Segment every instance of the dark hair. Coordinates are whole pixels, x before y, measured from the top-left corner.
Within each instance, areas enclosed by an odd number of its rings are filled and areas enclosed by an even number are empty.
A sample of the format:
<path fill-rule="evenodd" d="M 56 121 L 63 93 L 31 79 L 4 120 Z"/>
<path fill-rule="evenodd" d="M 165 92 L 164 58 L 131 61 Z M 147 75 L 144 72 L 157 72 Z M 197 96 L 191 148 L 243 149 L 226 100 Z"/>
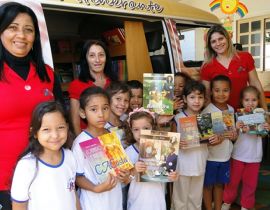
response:
<path fill-rule="evenodd" d="M 136 141 L 132 133 L 132 125 L 133 121 L 143 118 L 147 118 L 154 129 L 155 129 L 155 121 L 153 117 L 148 113 L 144 111 L 138 111 L 140 112 L 136 112 L 130 115 L 129 120 L 129 126 L 127 126 L 125 130 L 126 138 L 126 144 L 129 145 L 136 143 Z"/>
<path fill-rule="evenodd" d="M 228 56 L 232 56 L 232 55 L 236 54 L 236 51 L 234 47 L 230 36 L 228 32 L 223 26 L 219 25 L 214 25 L 208 30 L 206 38 L 206 63 L 209 63 L 213 58 L 217 56 L 216 52 L 212 49 L 211 44 L 211 38 L 214 33 L 218 33 L 224 36 L 226 39 L 228 43 L 227 54 Z"/>
<path fill-rule="evenodd" d="M 64 118 L 69 125 L 70 125 L 68 115 L 63 107 L 59 102 L 53 101 L 47 101 L 49 102 L 44 102 L 37 105 L 32 114 L 31 124 L 30 125 L 29 144 L 27 148 L 23 154 L 20 156 L 22 157 L 31 152 L 37 159 L 44 150 L 45 149 L 43 147 L 35 137 L 37 133 L 41 127 L 42 123 L 42 120 L 45 114 L 50 113 L 58 112 L 61 113 Z M 72 144 L 73 138 L 74 137 L 72 133 L 69 128 L 68 132 L 68 136 L 67 140 L 63 146 L 65 148 L 71 148 Z"/>
<path fill-rule="evenodd" d="M 84 110 L 87 104 L 90 100 L 92 96 L 96 96 L 99 95 L 104 96 L 107 100 L 108 98 L 108 104 L 110 100 L 110 98 L 108 94 L 105 90 L 100 87 L 96 86 L 92 86 L 94 87 L 90 87 L 86 89 L 81 93 L 79 101 L 80 101 L 80 108 Z"/>
<path fill-rule="evenodd" d="M 129 80 L 131 81 L 127 81 L 127 84 L 130 89 L 143 89 L 143 85 L 140 81 L 136 80 Z"/>
<path fill-rule="evenodd" d="M 214 77 L 210 82 L 210 90 L 212 90 L 215 82 L 220 81 L 226 82 L 230 85 L 229 86 L 231 90 L 231 82 L 230 78 L 224 75 L 218 75 Z"/>
<path fill-rule="evenodd" d="M 240 94 L 240 104 L 243 108 L 243 104 L 242 102 L 245 94 L 249 92 L 253 92 L 256 96 L 257 97 L 259 104 L 258 102 L 258 107 L 261 107 L 260 97 L 261 95 L 260 91 L 254 86 L 248 86 L 243 89 L 242 90 Z"/>
<path fill-rule="evenodd" d="M 191 80 L 191 77 L 185 73 L 181 72 L 176 72 L 174 75 L 174 77 L 181 77 L 185 80 L 185 84 L 186 83 Z"/>
<path fill-rule="evenodd" d="M 35 64 L 36 68 L 36 71 L 41 81 L 46 81 L 50 82 L 50 79 L 47 73 L 45 65 L 43 58 L 42 51 L 40 36 L 40 34 L 37 17 L 36 16 L 34 12 L 28 7 L 18 3 L 12 2 L 8 2 L 10 3 L 3 4 L 0 8 L 0 34 L 2 34 L 6 29 L 18 15 L 18 14 L 23 13 L 28 14 L 31 18 L 33 22 L 35 31 L 35 37 L 32 49 L 29 53 L 30 53 L 32 59 Z M 0 39 L 0 80 L 1 80 L 6 77 L 5 76 L 3 71 L 4 61 L 4 57 L 3 53 L 4 47 Z"/>
<path fill-rule="evenodd" d="M 104 69 L 104 74 L 112 81 L 116 81 L 118 80 L 117 75 L 115 75 L 111 68 L 111 64 L 112 62 L 109 53 L 108 49 L 105 44 L 105 43 L 99 40 L 89 40 L 85 42 L 81 52 L 80 63 L 80 69 L 79 80 L 83 82 L 94 81 L 96 80 L 91 76 L 89 69 L 89 66 L 87 60 L 87 55 L 89 50 L 93 45 L 97 45 L 103 48 L 104 51 L 106 56 L 106 61 Z"/>
<path fill-rule="evenodd" d="M 199 93 L 204 95 L 204 97 L 206 93 L 206 89 L 205 87 L 201 82 L 193 80 L 190 80 L 189 82 L 185 84 L 183 91 L 183 96 L 187 97 L 190 94 L 194 91 L 198 91 Z"/>
<path fill-rule="evenodd" d="M 131 93 L 129 88 L 126 82 L 120 81 L 114 81 L 116 82 L 111 82 L 109 86 L 106 89 L 106 90 L 109 95 L 111 100 L 112 96 L 113 96 L 119 92 L 122 93 L 128 93 L 130 98 L 131 94 Z"/>

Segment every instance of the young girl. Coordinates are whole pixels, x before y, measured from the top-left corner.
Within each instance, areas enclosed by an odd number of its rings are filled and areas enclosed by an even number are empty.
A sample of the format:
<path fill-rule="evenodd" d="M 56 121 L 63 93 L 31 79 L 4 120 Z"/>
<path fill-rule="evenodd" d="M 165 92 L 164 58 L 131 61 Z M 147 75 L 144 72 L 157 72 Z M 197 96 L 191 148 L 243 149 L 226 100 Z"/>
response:
<path fill-rule="evenodd" d="M 123 181 L 122 177 L 122 173 L 117 177 L 112 176 L 114 175 L 109 175 L 106 181 L 102 183 L 99 182 L 95 175 L 93 170 L 87 160 L 84 156 L 82 149 L 81 151 L 80 143 L 85 141 L 102 135 L 109 132 L 104 127 L 106 123 L 109 119 L 110 111 L 109 96 L 102 88 L 98 87 L 91 87 L 85 90 L 84 90 L 80 97 L 80 118 L 87 120 L 87 128 L 83 131 L 79 135 L 75 140 L 73 144 L 72 150 L 74 154 L 78 164 L 78 168 L 77 172 L 76 183 L 80 189 L 81 193 L 80 198 L 82 209 L 87 210 L 92 210 L 93 208 L 97 210 L 122 210 L 122 197 L 121 186 L 118 180 Z M 124 174 L 127 178 L 129 174 Z"/>
<path fill-rule="evenodd" d="M 262 158 L 262 140 L 261 136 L 256 135 L 252 135 L 244 132 L 240 132 L 236 142 L 233 148 L 231 164 L 231 176 L 229 184 L 225 186 L 223 198 L 224 203 L 221 210 L 229 210 L 232 202 L 236 199 L 239 185 L 242 180 L 241 204 L 242 208 L 240 209 L 244 210 L 253 208 L 255 204 L 255 194 L 257 185 L 259 169 Z M 253 86 L 248 86 L 242 90 L 240 97 L 242 107 L 254 109 L 260 106 L 260 92 Z M 237 129 L 246 130 L 246 126 L 244 126 L 243 122 L 239 121 L 236 124 Z M 264 127 L 267 130 L 269 130 L 269 124 L 265 122 Z"/>
<path fill-rule="evenodd" d="M 206 210 L 212 210 L 212 202 L 214 201 L 214 210 L 220 210 L 222 205 L 223 185 L 229 182 L 230 167 L 229 160 L 230 159 L 233 146 L 231 140 L 235 140 L 236 136 L 236 132 L 232 130 L 232 131 L 226 133 L 224 140 L 216 142 L 214 141 L 210 141 L 210 146 L 207 147 L 209 152 L 206 167 L 206 171 L 205 175 L 204 184 L 203 197 Z M 233 107 L 227 104 L 230 96 L 231 84 L 230 79 L 226 76 L 222 75 L 218 75 L 211 80 L 210 85 L 211 97 L 212 101 L 203 111 L 203 113 L 207 113 L 216 112 L 226 111 L 233 112 Z M 213 194 L 214 200 L 212 197 Z"/>
<path fill-rule="evenodd" d="M 11 193 L 13 210 L 40 210 L 57 209 L 74 210 L 79 209 L 79 202 L 77 202 L 77 209 L 76 206 L 75 179 L 76 175 L 76 162 L 71 151 L 67 149 L 71 142 L 71 136 L 69 132 L 69 128 L 66 114 L 59 103 L 52 101 L 39 104 L 34 111 L 32 117 L 29 140 L 30 142 L 28 147 L 17 165 L 13 179 Z"/>
<path fill-rule="evenodd" d="M 182 149 L 186 146 L 186 142 L 180 140 L 180 148 L 178 157 L 177 168 L 178 173 L 179 172 L 180 176 L 178 181 L 174 183 L 173 190 L 173 204 L 175 210 L 184 210 L 188 209 L 197 210 L 201 210 L 202 196 L 205 167 L 208 154 L 207 144 L 203 144 L 198 147 L 187 149 Z M 195 115 L 199 114 L 203 107 L 205 99 L 205 89 L 204 85 L 199 82 L 191 80 L 190 82 L 186 84 L 183 90 L 183 99 L 187 107 L 174 117 L 177 125 L 177 130 L 179 133 L 180 129 L 179 118 Z M 217 136 L 214 136 L 209 139 L 214 141 Z"/>
<path fill-rule="evenodd" d="M 164 183 L 154 182 L 137 182 L 133 179 L 130 184 L 128 193 L 128 197 L 127 210 L 147 210 L 151 209 L 160 210 L 166 210 L 165 195 L 165 187 Z M 151 130 L 155 128 L 154 125 L 154 115 L 148 111 L 142 108 L 134 111 L 129 114 L 129 122 L 131 131 L 133 135 L 133 139 L 128 139 L 129 143 L 133 144 L 127 148 L 126 152 L 134 165 L 135 163 L 135 170 L 133 171 L 133 175 L 136 175 L 136 173 L 143 172 L 146 170 L 146 165 L 142 161 L 138 161 L 139 157 L 140 132 L 141 129 Z M 172 181 L 177 179 L 177 172 L 170 172 L 169 176 Z"/>
<path fill-rule="evenodd" d="M 129 107 L 130 93 L 130 91 L 128 86 L 126 83 L 122 82 L 118 81 L 120 82 L 112 82 L 106 90 L 110 97 L 110 107 L 111 111 L 109 117 L 109 125 L 106 125 L 106 128 L 113 127 L 120 127 L 122 126 L 122 122 L 120 119 L 121 116 L 125 114 Z"/>

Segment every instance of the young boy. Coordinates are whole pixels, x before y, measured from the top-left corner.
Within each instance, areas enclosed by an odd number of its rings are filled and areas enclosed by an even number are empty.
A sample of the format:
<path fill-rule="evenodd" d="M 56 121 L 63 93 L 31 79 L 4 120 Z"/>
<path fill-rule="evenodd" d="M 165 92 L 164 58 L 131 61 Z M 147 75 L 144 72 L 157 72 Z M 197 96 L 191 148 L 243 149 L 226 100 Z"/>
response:
<path fill-rule="evenodd" d="M 128 85 L 131 92 L 131 96 L 129 106 L 130 111 L 134 110 L 134 109 L 142 107 L 143 101 L 143 85 L 140 81 L 136 80 L 130 80 L 132 81 L 128 81 L 127 84 Z"/>
<path fill-rule="evenodd" d="M 226 136 L 223 135 L 222 141 L 216 142 L 211 142 L 210 140 L 210 145 L 208 147 L 208 152 L 209 152 L 207 161 L 206 168 L 204 183 L 203 197 L 206 210 L 212 210 L 212 201 L 214 201 L 214 209 L 219 210 L 221 209 L 223 193 L 223 185 L 229 182 L 230 166 L 229 159 L 230 159 L 233 146 L 231 140 L 234 140 L 236 137 L 236 131 L 232 131 L 228 133 L 226 131 Z M 218 112 L 225 111 L 234 112 L 233 107 L 227 104 L 230 96 L 231 87 L 231 83 L 230 79 L 226 76 L 222 75 L 218 75 L 212 79 L 210 83 L 211 99 L 211 103 L 204 109 L 202 113 Z M 211 196 L 214 195 L 214 198 Z"/>

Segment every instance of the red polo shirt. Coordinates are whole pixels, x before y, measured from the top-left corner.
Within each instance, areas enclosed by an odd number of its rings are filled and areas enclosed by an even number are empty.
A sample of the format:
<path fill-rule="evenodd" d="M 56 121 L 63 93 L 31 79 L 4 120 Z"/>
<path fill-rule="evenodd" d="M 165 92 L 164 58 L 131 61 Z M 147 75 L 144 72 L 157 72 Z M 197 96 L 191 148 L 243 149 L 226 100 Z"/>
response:
<path fill-rule="evenodd" d="M 234 56 L 229 65 L 228 69 L 218 62 L 216 58 L 215 58 L 209 63 L 202 66 L 201 73 L 201 80 L 209 81 L 210 82 L 215 76 L 220 75 L 225 75 L 229 77 L 232 83 L 232 87 L 228 104 L 229 104 L 234 107 L 235 111 L 240 105 L 240 94 L 241 90 L 247 86 L 249 79 L 249 75 L 248 75 L 250 71 L 255 70 L 254 61 L 251 55 L 247 52 L 238 52 L 236 56 Z"/>
<path fill-rule="evenodd" d="M 53 90 L 54 78 L 53 71 L 47 65 L 47 72 L 52 82 L 42 82 L 36 73 L 35 66 L 31 63 L 29 74 L 27 80 L 24 80 L 17 74 L 6 64 L 4 64 L 4 72 L 5 78 L 0 83 L 0 96 L 1 100 L 0 107 L 0 190 L 9 190 L 14 169 L 19 155 L 24 151 L 28 144 L 29 129 L 32 112 L 36 105 L 42 102 L 54 99 L 53 98 Z"/>
<path fill-rule="evenodd" d="M 93 81 L 83 82 L 77 79 L 75 80 L 73 80 L 70 84 L 68 89 L 69 95 L 69 97 L 75 99 L 79 100 L 81 93 L 86 89 L 90 87 L 95 86 L 94 82 Z M 110 79 L 108 78 L 107 77 L 106 82 L 104 88 L 106 88 L 108 87 L 110 83 Z"/>

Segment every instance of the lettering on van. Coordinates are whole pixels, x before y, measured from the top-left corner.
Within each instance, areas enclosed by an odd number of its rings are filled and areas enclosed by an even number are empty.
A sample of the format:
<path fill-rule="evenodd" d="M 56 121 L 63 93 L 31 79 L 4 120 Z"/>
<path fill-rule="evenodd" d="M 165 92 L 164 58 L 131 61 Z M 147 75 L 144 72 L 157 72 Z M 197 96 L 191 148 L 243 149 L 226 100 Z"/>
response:
<path fill-rule="evenodd" d="M 90 6 L 92 4 L 96 6 L 107 5 L 111 7 L 120 8 L 127 10 L 138 10 L 150 12 L 154 13 L 162 13 L 164 9 L 164 7 L 163 7 L 158 4 L 153 2 L 154 1 L 149 1 L 149 3 L 136 2 L 132 0 L 76 0 L 81 4 L 85 4 L 88 6 Z M 65 0 L 61 0 L 63 1 Z"/>

